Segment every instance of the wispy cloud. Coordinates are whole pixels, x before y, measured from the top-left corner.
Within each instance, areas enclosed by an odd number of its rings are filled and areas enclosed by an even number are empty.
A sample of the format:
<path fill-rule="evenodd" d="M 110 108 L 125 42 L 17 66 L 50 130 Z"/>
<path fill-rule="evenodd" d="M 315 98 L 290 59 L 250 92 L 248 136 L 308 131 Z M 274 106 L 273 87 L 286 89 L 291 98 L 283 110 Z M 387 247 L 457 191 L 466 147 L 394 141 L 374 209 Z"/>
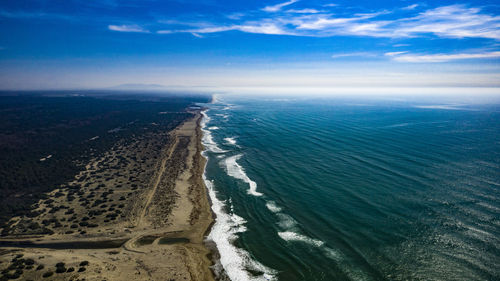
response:
<path fill-rule="evenodd" d="M 492 52 L 472 53 L 439 54 L 409 54 L 406 52 L 395 52 L 387 53 L 384 55 L 392 57 L 393 60 L 401 62 L 424 63 L 429 63 L 446 62 L 455 60 L 476 59 L 500 59 L 500 51 L 496 51 Z"/>
<path fill-rule="evenodd" d="M 415 4 L 407 6 L 401 9 L 405 10 L 413 10 L 419 6 L 418 4 Z"/>
<path fill-rule="evenodd" d="M 290 9 L 285 12 L 289 13 L 306 14 L 313 14 L 317 13 L 324 12 L 324 11 L 313 9 L 308 8 L 304 9 Z"/>
<path fill-rule="evenodd" d="M 407 19 L 402 19 L 396 22 L 393 31 L 393 36 L 415 36 L 419 34 L 423 34 L 428 33 L 436 35 L 440 37 L 457 38 L 483 38 L 500 39 L 500 17 L 482 13 L 480 8 L 470 8 L 463 5 L 451 5 L 428 10 L 421 13 L 415 17 Z"/>
<path fill-rule="evenodd" d="M 190 28 L 186 30 L 178 29 L 174 31 L 160 33 L 188 32 L 207 33 L 221 32 L 231 30 L 238 30 L 243 32 L 272 34 L 321 37 L 336 36 L 357 36 L 395 38 L 407 38 L 431 35 L 444 38 L 486 38 L 500 40 L 500 16 L 485 13 L 479 8 L 473 8 L 462 5 L 456 5 L 444 6 L 426 10 L 411 17 L 399 17 L 393 15 L 391 19 L 387 19 L 388 11 L 381 11 L 370 13 L 360 13 L 347 16 L 341 16 L 311 8 L 298 10 L 292 9 L 284 11 L 279 10 L 298 1 L 294 0 L 264 8 L 265 14 L 254 13 L 239 14 L 239 16 L 226 19 L 238 22 L 225 23 L 217 22 L 209 24 L 205 23 L 194 30 Z M 272 17 L 266 12 L 274 12 Z"/>
<path fill-rule="evenodd" d="M 145 33 L 149 33 L 149 31 L 140 26 L 136 25 L 108 25 L 108 29 L 113 31 L 124 32 Z"/>
<path fill-rule="evenodd" d="M 387 56 L 392 57 L 394 56 L 397 56 L 408 52 L 406 51 L 399 51 L 395 52 L 388 52 L 383 55 Z"/>
<path fill-rule="evenodd" d="M 180 30 L 160 30 L 156 32 L 159 34 L 186 33 L 197 34 L 197 35 L 204 34 L 223 32 L 230 31 L 239 31 L 249 33 L 265 34 L 274 35 L 286 35 L 284 34 L 294 35 L 290 33 L 287 33 L 287 31 L 282 29 L 277 25 L 272 22 L 250 22 L 240 25 L 216 26 L 209 26 L 192 29 Z"/>
<path fill-rule="evenodd" d="M 357 57 L 374 57 L 378 56 L 378 54 L 370 52 L 354 52 L 350 53 L 337 53 L 332 55 L 331 58 L 337 59 L 335 58 Z"/>
<path fill-rule="evenodd" d="M 262 9 L 263 11 L 268 12 L 275 12 L 279 11 L 284 7 L 288 6 L 295 3 L 299 1 L 300 0 L 290 0 L 290 1 L 274 5 L 270 6 L 267 6 Z"/>

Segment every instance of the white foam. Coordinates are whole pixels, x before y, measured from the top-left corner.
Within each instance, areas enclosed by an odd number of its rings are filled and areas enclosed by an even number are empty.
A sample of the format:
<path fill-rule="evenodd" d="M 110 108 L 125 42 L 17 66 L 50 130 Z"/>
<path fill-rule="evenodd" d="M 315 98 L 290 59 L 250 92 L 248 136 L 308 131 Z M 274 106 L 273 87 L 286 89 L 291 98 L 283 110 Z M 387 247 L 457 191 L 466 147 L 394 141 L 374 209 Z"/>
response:
<path fill-rule="evenodd" d="M 317 247 L 321 247 L 324 243 L 323 241 L 315 239 L 309 237 L 295 232 L 290 231 L 286 231 L 284 232 L 278 232 L 278 235 L 283 239 L 287 241 L 297 241 L 312 245 Z"/>
<path fill-rule="evenodd" d="M 298 222 L 294 218 L 289 215 L 282 212 L 283 209 L 277 205 L 275 201 L 268 201 L 265 206 L 277 216 L 279 220 L 277 224 L 282 231 L 279 231 L 278 234 L 282 239 L 291 242 L 303 242 L 312 246 L 317 247 L 322 247 L 324 244 L 324 242 L 320 240 L 312 238 L 300 233 Z"/>
<path fill-rule="evenodd" d="M 229 215 L 225 210 L 225 202 L 221 201 L 217 198 L 213 182 L 207 180 L 205 170 L 202 176 L 211 199 L 211 207 L 216 216 L 215 222 L 207 239 L 214 241 L 220 254 L 220 262 L 229 278 L 234 281 L 253 281 L 276 280 L 276 272 L 272 269 L 267 267 L 252 259 L 248 252 L 235 246 L 233 242 L 238 238 L 237 234 L 246 231 L 245 225 L 246 221 L 241 217 L 232 212 Z M 248 270 L 261 274 L 250 274 Z M 202 129 L 206 123 L 202 121 Z M 206 158 L 205 151 L 201 154 Z M 230 210 L 234 210 L 231 203 Z M 209 146 L 204 143 L 205 147 Z"/>
<path fill-rule="evenodd" d="M 217 153 L 224 153 L 228 151 L 224 150 L 223 150 L 219 148 L 213 139 L 211 132 L 209 130 L 205 129 L 207 124 L 211 119 L 207 115 L 205 111 L 202 111 L 203 118 L 201 124 L 203 135 L 202 140 L 203 144 L 206 148 L 212 152 Z"/>
<path fill-rule="evenodd" d="M 234 145 L 236 145 L 236 141 L 234 137 L 228 137 L 223 139 L 225 140 L 227 144 Z"/>
<path fill-rule="evenodd" d="M 212 127 L 207 128 L 210 130 L 217 130 L 220 128 L 216 126 L 212 126 Z"/>
<path fill-rule="evenodd" d="M 229 115 L 227 114 L 214 114 L 217 116 L 222 117 L 226 122 L 229 117 Z"/>
<path fill-rule="evenodd" d="M 327 257 L 335 261 L 340 270 L 346 274 L 350 280 L 363 281 L 369 281 L 374 279 L 368 277 L 359 267 L 353 267 L 353 266 L 340 251 L 335 250 L 327 247 L 323 247 L 324 252 Z"/>
<path fill-rule="evenodd" d="M 214 241 L 220 254 L 220 261 L 229 278 L 234 281 L 263 280 L 275 280 L 275 271 L 267 267 L 252 259 L 250 255 L 247 251 L 236 247 L 233 243 L 238 238 L 237 233 L 246 231 L 245 220 L 235 214 L 229 214 L 224 211 L 225 203 L 217 199 L 215 190 L 212 182 L 206 179 L 205 174 L 203 178 L 208 189 L 212 204 L 212 209 L 216 216 L 216 221 L 212 227 L 211 231 L 207 238 Z M 247 269 L 261 273 L 260 275 L 254 276 L 249 273 Z"/>
<path fill-rule="evenodd" d="M 277 205 L 276 202 L 272 201 L 268 201 L 266 204 L 266 206 L 271 212 L 276 213 L 281 212 L 282 210 L 282 208 Z"/>
<path fill-rule="evenodd" d="M 279 219 L 278 226 L 285 230 L 294 230 L 298 223 L 290 216 L 286 214 L 282 213 L 277 213 L 277 215 Z"/>
<path fill-rule="evenodd" d="M 324 249 L 326 256 L 332 259 L 337 262 L 342 260 L 343 259 L 342 254 L 335 250 L 327 247 L 324 248 Z"/>
<path fill-rule="evenodd" d="M 256 196 L 262 196 L 263 194 L 256 191 L 257 187 L 257 185 L 255 181 L 251 180 L 245 172 L 245 171 L 236 161 L 241 158 L 242 154 L 237 154 L 239 155 L 232 156 L 225 159 L 224 161 L 226 169 L 228 175 L 237 179 L 239 179 L 245 182 L 249 185 L 248 194 L 250 194 Z"/>

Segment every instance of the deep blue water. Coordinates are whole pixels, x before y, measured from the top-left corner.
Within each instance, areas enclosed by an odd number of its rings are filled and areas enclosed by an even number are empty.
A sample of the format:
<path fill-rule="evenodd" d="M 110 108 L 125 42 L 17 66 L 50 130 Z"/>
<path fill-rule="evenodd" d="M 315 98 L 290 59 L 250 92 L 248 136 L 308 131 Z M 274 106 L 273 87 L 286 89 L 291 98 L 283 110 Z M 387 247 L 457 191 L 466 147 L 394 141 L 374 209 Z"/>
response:
<path fill-rule="evenodd" d="M 500 111 L 498 106 L 456 106 L 411 102 L 356 102 L 337 99 L 249 99 L 221 96 L 216 103 L 209 104 L 204 126 L 207 163 L 205 176 L 218 220 L 210 236 L 216 243 L 222 256 L 221 263 L 232 280 L 240 280 L 500 280 Z"/>

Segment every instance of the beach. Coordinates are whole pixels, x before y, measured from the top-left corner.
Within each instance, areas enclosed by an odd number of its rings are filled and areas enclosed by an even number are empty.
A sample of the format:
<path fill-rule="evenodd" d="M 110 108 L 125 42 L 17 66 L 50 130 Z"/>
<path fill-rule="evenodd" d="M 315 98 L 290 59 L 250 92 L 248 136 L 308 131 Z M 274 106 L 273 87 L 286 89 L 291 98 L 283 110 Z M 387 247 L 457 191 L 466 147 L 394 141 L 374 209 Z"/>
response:
<path fill-rule="evenodd" d="M 134 185 L 129 189 L 117 177 L 110 176 L 109 183 L 101 183 L 92 181 L 102 172 L 108 174 L 113 166 L 105 164 L 103 169 L 103 157 L 87 163 L 87 169 L 74 179 L 83 190 L 70 196 L 77 197 L 69 202 L 63 197 L 55 194 L 66 194 L 71 191 L 61 188 L 48 194 L 51 201 L 40 200 L 39 209 L 73 210 L 69 213 L 62 211 L 41 213 L 38 217 L 30 218 L 17 217 L 12 219 L 19 225 L 26 221 L 43 223 L 55 217 L 61 226 L 53 234 L 22 234 L 12 235 L 1 239 L 0 270 L 21 270 L 21 280 L 39 280 L 48 274 L 54 280 L 214 280 L 210 267 L 212 254 L 205 245 L 204 238 L 213 222 L 207 191 L 202 178 L 205 162 L 201 154 L 203 147 L 201 143 L 202 134 L 200 124 L 202 116 L 199 111 L 192 111 L 193 116 L 166 135 L 153 136 L 130 145 L 125 144 L 110 153 L 104 159 L 126 158 L 127 153 L 133 152 L 136 160 L 150 176 L 142 182 L 144 186 L 141 190 Z M 138 157 L 148 155 L 155 146 L 147 144 L 156 138 L 163 141 L 168 140 L 156 160 L 148 162 L 152 157 Z M 124 205 L 111 221 L 112 214 L 101 219 L 96 213 L 105 208 L 114 212 L 115 207 L 101 206 L 117 201 Z M 65 216 L 86 217 L 90 223 L 71 224 Z M 98 204 L 83 206 L 87 197 L 109 198 Z M 116 175 L 132 178 L 139 177 L 127 174 L 121 169 Z M 71 229 L 83 229 L 87 229 L 77 232 Z M 136 152 L 132 147 L 139 147 Z"/>

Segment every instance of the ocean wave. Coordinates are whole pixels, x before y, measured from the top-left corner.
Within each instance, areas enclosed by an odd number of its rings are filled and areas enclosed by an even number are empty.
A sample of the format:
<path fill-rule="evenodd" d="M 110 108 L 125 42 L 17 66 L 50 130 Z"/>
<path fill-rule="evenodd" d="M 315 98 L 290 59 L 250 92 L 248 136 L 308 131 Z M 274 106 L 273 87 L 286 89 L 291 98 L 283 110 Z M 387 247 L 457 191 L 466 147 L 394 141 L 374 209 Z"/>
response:
<path fill-rule="evenodd" d="M 399 124 L 390 125 L 382 127 L 383 128 L 392 128 L 405 127 L 411 125 L 411 123 L 397 123 Z"/>
<path fill-rule="evenodd" d="M 225 211 L 225 202 L 221 201 L 217 198 L 215 189 L 213 183 L 206 178 L 206 171 L 204 171 L 202 177 L 207 188 L 211 202 L 211 207 L 216 216 L 215 222 L 211 229 L 208 239 L 212 240 L 216 245 L 220 255 L 220 263 L 224 269 L 228 277 L 234 281 L 255 281 L 276 280 L 276 272 L 272 269 L 267 267 L 252 259 L 248 252 L 235 246 L 233 242 L 238 238 L 237 233 L 246 232 L 245 219 L 234 213 L 232 203 L 230 206 L 231 213 L 230 214 Z M 204 111 L 201 125 L 205 137 L 207 130 L 203 130 L 210 119 Z M 204 137 L 202 140 L 205 147 L 209 148 L 211 144 L 206 142 L 211 140 Z M 203 151 L 202 156 L 208 159 Z M 252 271 L 251 275 L 248 270 Z"/>
<path fill-rule="evenodd" d="M 277 224 L 282 231 L 279 231 L 278 234 L 282 239 L 290 242 L 293 241 L 304 242 L 307 244 L 317 247 L 321 247 L 324 243 L 323 241 L 309 237 L 305 235 L 300 233 L 298 226 L 298 222 L 291 216 L 282 212 L 283 208 L 279 206 L 273 201 L 267 201 L 265 206 L 279 218 Z"/>
<path fill-rule="evenodd" d="M 277 213 L 277 216 L 279 219 L 278 223 L 277 223 L 279 227 L 285 230 L 295 230 L 295 229 L 297 225 L 298 224 L 296 220 L 294 219 L 289 215 L 282 213 Z"/>
<path fill-rule="evenodd" d="M 325 256 L 335 261 L 340 270 L 346 275 L 347 275 L 350 280 L 365 281 L 374 280 L 368 276 L 365 272 L 358 267 L 353 267 L 342 253 L 333 249 L 327 247 L 323 247 L 323 249 Z"/>
<path fill-rule="evenodd" d="M 234 178 L 239 179 L 243 181 L 249 185 L 249 188 L 248 193 L 255 196 L 262 196 L 263 194 L 259 192 L 257 192 L 257 185 L 255 181 L 251 180 L 245 172 L 245 171 L 236 161 L 241 158 L 242 154 L 237 154 L 239 155 L 232 156 L 225 159 L 224 161 L 226 169 L 228 175 Z"/>
<path fill-rule="evenodd" d="M 268 201 L 267 203 L 266 201 L 266 206 L 271 212 L 276 213 L 281 212 L 282 210 L 282 208 L 277 205 L 276 202 L 272 201 Z"/>
<path fill-rule="evenodd" d="M 229 115 L 227 114 L 223 114 L 217 113 L 219 114 L 215 114 L 215 116 L 221 117 L 225 120 L 222 121 L 228 121 Z"/>
<path fill-rule="evenodd" d="M 207 129 L 212 130 L 217 130 L 220 128 L 216 126 L 212 126 Z"/>
<path fill-rule="evenodd" d="M 324 250 L 326 255 L 326 256 L 330 258 L 335 261 L 341 261 L 343 258 L 341 253 L 333 249 L 327 247 L 326 246 Z"/>
<path fill-rule="evenodd" d="M 236 145 L 236 141 L 234 137 L 228 137 L 223 139 L 227 142 L 225 143 L 227 143 L 231 145 Z"/>
<path fill-rule="evenodd" d="M 220 254 L 220 262 L 230 279 L 236 281 L 249 281 L 272 280 L 276 280 L 275 276 L 276 272 L 273 270 L 252 259 L 249 253 L 241 248 L 237 248 L 233 243 L 238 238 L 237 233 L 246 231 L 245 220 L 235 214 L 229 214 L 224 210 L 225 206 L 224 202 L 217 199 L 212 181 L 207 180 L 204 174 L 203 179 L 208 190 L 212 203 L 212 209 L 216 216 L 216 220 L 207 239 L 214 241 Z M 249 270 L 260 273 L 255 276 L 247 271 Z"/>
<path fill-rule="evenodd" d="M 291 231 L 287 231 L 283 232 L 278 232 L 278 234 L 283 240 L 290 241 L 298 241 L 318 247 L 320 247 L 325 244 L 324 243 L 323 241 L 311 238 L 307 236 Z"/>
<path fill-rule="evenodd" d="M 203 118 L 201 122 L 201 126 L 203 134 L 202 141 L 203 145 L 210 151 L 216 153 L 224 153 L 228 151 L 224 150 L 223 150 L 217 146 L 210 131 L 206 129 L 207 124 L 212 120 L 208 116 L 205 111 L 202 111 Z"/>

